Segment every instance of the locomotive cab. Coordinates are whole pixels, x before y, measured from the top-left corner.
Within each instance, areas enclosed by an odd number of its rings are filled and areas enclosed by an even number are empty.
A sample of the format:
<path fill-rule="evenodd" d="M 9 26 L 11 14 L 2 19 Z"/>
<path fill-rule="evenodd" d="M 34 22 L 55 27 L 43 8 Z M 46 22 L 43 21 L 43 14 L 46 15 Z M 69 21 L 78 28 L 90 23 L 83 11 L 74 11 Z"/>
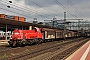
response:
<path fill-rule="evenodd" d="M 36 27 L 34 28 L 35 32 L 41 32 L 39 28 Z"/>

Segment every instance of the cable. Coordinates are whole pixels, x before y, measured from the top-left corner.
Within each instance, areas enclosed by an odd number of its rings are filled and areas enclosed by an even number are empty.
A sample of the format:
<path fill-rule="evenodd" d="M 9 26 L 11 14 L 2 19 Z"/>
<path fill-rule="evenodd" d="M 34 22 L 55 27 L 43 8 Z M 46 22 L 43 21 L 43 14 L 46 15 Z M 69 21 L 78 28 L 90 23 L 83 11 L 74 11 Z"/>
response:
<path fill-rule="evenodd" d="M 11 12 L 17 14 L 22 15 L 27 17 L 32 18 L 32 17 L 24 15 L 25 14 L 22 14 L 15 12 L 2 8 L 0 8 L 1 9 Z M 0 2 L 2 4 L 5 6 L 8 6 L 4 4 Z M 13 7 L 12 6 L 12 8 L 13 8 Z"/>
<path fill-rule="evenodd" d="M 24 9 L 20 7 L 19 6 L 21 5 L 17 6 L 12 4 L 9 5 L 13 5 L 15 7 L 21 8 L 20 9 L 18 9 L 14 8 L 14 9 L 22 11 L 20 10 L 21 9 L 24 10 L 26 10 L 27 13 L 27 10 L 29 14 L 31 11 L 32 13 L 36 13 L 29 10 Z M 41 15 L 38 14 L 38 15 L 43 17 L 48 18 L 48 17 Z M 3 1 L 2 2 L 9 4 L 7 2 Z M 26 7 L 25 6 L 25 8 L 26 8 Z"/>
<path fill-rule="evenodd" d="M 56 3 L 66 11 L 72 16 L 75 18 L 78 18 L 76 15 L 72 14 L 69 10 L 64 7 L 64 5 L 59 2 L 60 1 L 54 0 Z"/>
<path fill-rule="evenodd" d="M 24 16 L 23 14 L 17 13 L 6 9 L 2 8 L 0 8 L 0 9 L 8 11 L 16 14 L 23 15 Z M 27 17 L 32 18 L 29 16 L 25 16 Z"/>
<path fill-rule="evenodd" d="M 53 13 L 51 14 L 55 16 L 53 17 L 58 16 L 60 16 L 56 14 L 49 10 L 45 8 L 44 8 L 35 2 L 31 0 L 28 1 L 30 1 L 37 6 L 51 13 Z"/>
<path fill-rule="evenodd" d="M 44 8 L 31 0 L 28 1 L 30 1 L 36 5 L 47 11 L 52 13 L 52 14 L 56 15 L 56 14 Z"/>
<path fill-rule="evenodd" d="M 82 14 L 83 13 L 80 13 L 73 3 L 72 4 L 71 0 L 67 0 L 70 5 L 75 8 L 75 9 L 81 16 L 85 18 Z"/>
<path fill-rule="evenodd" d="M 43 15 L 41 14 L 43 13 L 37 12 L 38 15 L 46 18 L 49 18 Z M 27 11 L 33 10 L 34 9 L 32 9 L 28 7 L 28 8 L 24 6 L 21 7 L 28 9 L 31 9 Z M 21 5 L 18 4 L 20 7 Z M 35 12 L 34 12 L 35 14 L 37 13 Z M 16 4 L 18 3 L 14 3 Z M 35 11 L 36 10 L 34 10 L 34 11 Z"/>

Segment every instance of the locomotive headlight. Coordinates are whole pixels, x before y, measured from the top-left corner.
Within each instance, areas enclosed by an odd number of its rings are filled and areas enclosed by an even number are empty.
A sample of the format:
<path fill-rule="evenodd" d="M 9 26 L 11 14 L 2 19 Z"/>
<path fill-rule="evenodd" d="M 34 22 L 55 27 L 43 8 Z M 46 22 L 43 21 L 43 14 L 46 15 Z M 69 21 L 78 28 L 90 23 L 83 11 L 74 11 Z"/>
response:
<path fill-rule="evenodd" d="M 19 39 L 21 38 L 16 38 Z"/>
<path fill-rule="evenodd" d="M 17 33 L 13 33 L 17 35 L 20 33 L 16 32 Z"/>

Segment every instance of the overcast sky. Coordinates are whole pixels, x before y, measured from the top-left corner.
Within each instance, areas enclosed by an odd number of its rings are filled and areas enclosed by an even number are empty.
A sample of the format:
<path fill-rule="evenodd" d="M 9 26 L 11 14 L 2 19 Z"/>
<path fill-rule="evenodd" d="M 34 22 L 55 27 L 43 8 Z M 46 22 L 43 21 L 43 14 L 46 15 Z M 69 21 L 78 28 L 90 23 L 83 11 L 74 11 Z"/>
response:
<path fill-rule="evenodd" d="M 67 18 L 71 19 L 69 18 L 73 19 L 77 19 L 81 18 L 79 19 L 84 19 L 84 21 L 88 21 L 87 20 L 89 21 L 90 17 L 89 18 L 90 14 L 90 0 L 0 0 L 0 13 L 3 13 L 9 15 L 14 15 L 23 16 L 25 17 L 27 22 L 33 21 L 35 17 L 36 18 L 37 18 L 38 21 L 41 21 L 53 19 L 54 17 L 58 19 L 62 19 L 64 18 L 63 14 L 64 16 L 64 12 L 66 12 L 66 16 L 68 16 L 65 18 L 69 19 Z M 7 8 L 8 4 L 11 8 Z M 9 1 L 12 1 L 12 3 L 7 2 Z"/>

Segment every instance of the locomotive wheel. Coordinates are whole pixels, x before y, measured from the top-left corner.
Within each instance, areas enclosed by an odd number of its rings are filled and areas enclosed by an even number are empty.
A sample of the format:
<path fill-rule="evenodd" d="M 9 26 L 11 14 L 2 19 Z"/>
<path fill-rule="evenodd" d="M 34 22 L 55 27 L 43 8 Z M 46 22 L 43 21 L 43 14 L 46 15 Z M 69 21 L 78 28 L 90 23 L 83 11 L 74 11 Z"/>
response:
<path fill-rule="evenodd" d="M 22 41 L 22 45 L 26 45 L 26 41 Z"/>
<path fill-rule="evenodd" d="M 7 42 L 10 44 L 11 47 L 13 43 L 11 40 Z"/>
<path fill-rule="evenodd" d="M 36 39 L 36 44 L 38 44 L 40 40 L 38 39 Z"/>
<path fill-rule="evenodd" d="M 35 39 L 34 38 L 33 43 L 37 43 L 37 39 Z"/>
<path fill-rule="evenodd" d="M 42 39 L 38 39 L 38 44 L 42 43 L 44 41 Z"/>
<path fill-rule="evenodd" d="M 16 41 L 13 41 L 12 47 L 16 46 Z"/>
<path fill-rule="evenodd" d="M 28 45 L 32 44 L 31 43 L 31 41 L 27 41 Z"/>
<path fill-rule="evenodd" d="M 17 41 L 16 47 L 17 46 L 21 46 L 21 41 Z"/>
<path fill-rule="evenodd" d="M 27 44 L 26 41 L 25 37 L 22 41 L 21 45 L 22 43 L 22 47 L 23 46 Z"/>
<path fill-rule="evenodd" d="M 33 45 L 34 44 L 38 44 L 39 40 L 38 38 L 34 38 L 36 39 L 32 40 Z"/>
<path fill-rule="evenodd" d="M 32 40 L 31 39 L 29 43 L 32 44 L 35 42 Z"/>

